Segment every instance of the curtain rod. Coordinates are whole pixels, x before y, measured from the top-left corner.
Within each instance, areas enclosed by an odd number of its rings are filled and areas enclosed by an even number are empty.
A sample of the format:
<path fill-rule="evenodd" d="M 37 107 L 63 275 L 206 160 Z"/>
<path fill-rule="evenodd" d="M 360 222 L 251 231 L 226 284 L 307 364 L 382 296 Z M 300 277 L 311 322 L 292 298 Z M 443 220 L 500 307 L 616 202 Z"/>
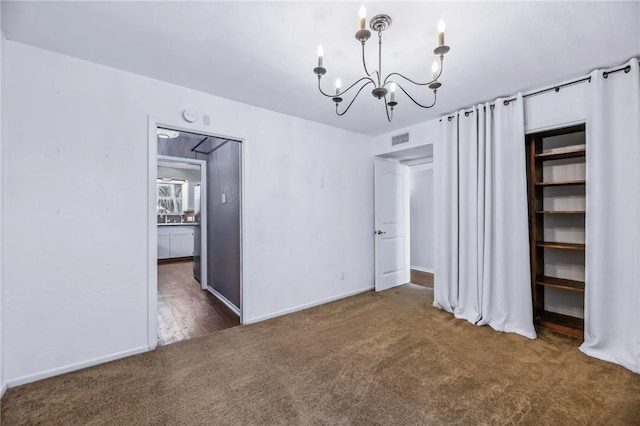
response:
<path fill-rule="evenodd" d="M 551 91 L 559 92 L 561 88 L 585 82 L 591 82 L 591 76 L 575 79 L 566 83 L 565 83 L 529 93 L 523 94 L 523 98 L 525 98 L 536 95 L 544 93 Z M 626 66 L 611 70 L 612 71 L 603 71 L 603 78 L 607 79 L 610 74 L 616 73 L 622 71 L 629 73 L 631 69 L 631 65 L 626 65 Z M 514 101 L 518 98 L 513 98 L 505 99 L 503 103 L 506 107 L 512 101 Z M 465 118 L 474 111 L 472 110 L 464 111 Z M 456 116 L 455 115 L 451 115 L 447 117 L 448 122 L 449 121 Z M 495 103 L 490 103 L 490 107 L 492 110 L 495 106 Z M 441 117 L 439 121 L 443 121 Z M 486 107 L 483 108 L 486 110 Z"/>

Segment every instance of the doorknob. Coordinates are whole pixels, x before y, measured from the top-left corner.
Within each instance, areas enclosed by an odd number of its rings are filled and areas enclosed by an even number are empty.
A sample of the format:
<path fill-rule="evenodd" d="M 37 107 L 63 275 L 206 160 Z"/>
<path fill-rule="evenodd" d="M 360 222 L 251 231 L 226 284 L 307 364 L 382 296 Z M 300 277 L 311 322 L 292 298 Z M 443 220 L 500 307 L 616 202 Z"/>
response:
<path fill-rule="evenodd" d="M 378 230 L 374 232 L 374 233 L 378 235 L 385 234 L 387 233 L 385 231 Z"/>

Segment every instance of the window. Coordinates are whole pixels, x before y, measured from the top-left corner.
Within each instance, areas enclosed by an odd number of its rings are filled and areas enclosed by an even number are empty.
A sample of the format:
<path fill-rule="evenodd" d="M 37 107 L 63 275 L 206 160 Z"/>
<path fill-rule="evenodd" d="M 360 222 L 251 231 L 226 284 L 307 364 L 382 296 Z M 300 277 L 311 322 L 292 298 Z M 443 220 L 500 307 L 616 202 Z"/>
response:
<path fill-rule="evenodd" d="M 170 181 L 159 179 L 157 183 L 157 214 L 182 214 L 183 212 L 184 199 L 187 193 L 184 187 L 187 183 L 185 181 L 169 180 Z"/>

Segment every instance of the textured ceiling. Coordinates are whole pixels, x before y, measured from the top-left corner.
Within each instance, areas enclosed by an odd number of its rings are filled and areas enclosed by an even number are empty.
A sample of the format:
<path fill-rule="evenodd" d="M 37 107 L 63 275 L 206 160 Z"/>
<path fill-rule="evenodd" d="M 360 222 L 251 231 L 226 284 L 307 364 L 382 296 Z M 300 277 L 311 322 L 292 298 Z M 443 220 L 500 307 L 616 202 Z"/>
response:
<path fill-rule="evenodd" d="M 2 1 L 2 29 L 8 39 L 21 42 L 250 104 L 363 133 L 376 135 L 430 119 L 461 107 L 518 91 L 535 88 L 584 74 L 597 67 L 615 65 L 640 54 L 640 2 L 365 2 L 369 16 L 380 13 L 390 14 L 394 24 L 384 33 L 383 72 L 397 71 L 419 80 L 428 80 L 436 39 L 436 24 L 441 17 L 447 22 L 447 43 L 453 48 L 447 57 L 437 107 L 426 110 L 417 108 L 401 94 L 393 123 L 387 123 L 382 103 L 364 90 L 347 115 L 337 118 L 332 103 L 317 92 L 317 80 L 312 70 L 316 63 L 316 48 L 320 42 L 325 48 L 326 90 L 331 90 L 337 76 L 347 83 L 360 77 L 362 72 L 359 43 L 355 39 L 359 2 L 20 2 Z M 367 44 L 368 67 L 373 68 L 377 61 L 376 37 Z M 413 92 L 418 99 L 428 103 L 431 94 L 423 90 Z"/>

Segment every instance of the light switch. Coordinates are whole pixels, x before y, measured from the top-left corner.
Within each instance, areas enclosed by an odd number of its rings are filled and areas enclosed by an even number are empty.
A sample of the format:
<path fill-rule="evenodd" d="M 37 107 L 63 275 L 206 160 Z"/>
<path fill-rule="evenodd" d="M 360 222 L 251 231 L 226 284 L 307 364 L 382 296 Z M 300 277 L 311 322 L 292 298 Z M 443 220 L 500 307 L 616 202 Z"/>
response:
<path fill-rule="evenodd" d="M 222 193 L 222 203 L 226 203 L 226 193 Z"/>

